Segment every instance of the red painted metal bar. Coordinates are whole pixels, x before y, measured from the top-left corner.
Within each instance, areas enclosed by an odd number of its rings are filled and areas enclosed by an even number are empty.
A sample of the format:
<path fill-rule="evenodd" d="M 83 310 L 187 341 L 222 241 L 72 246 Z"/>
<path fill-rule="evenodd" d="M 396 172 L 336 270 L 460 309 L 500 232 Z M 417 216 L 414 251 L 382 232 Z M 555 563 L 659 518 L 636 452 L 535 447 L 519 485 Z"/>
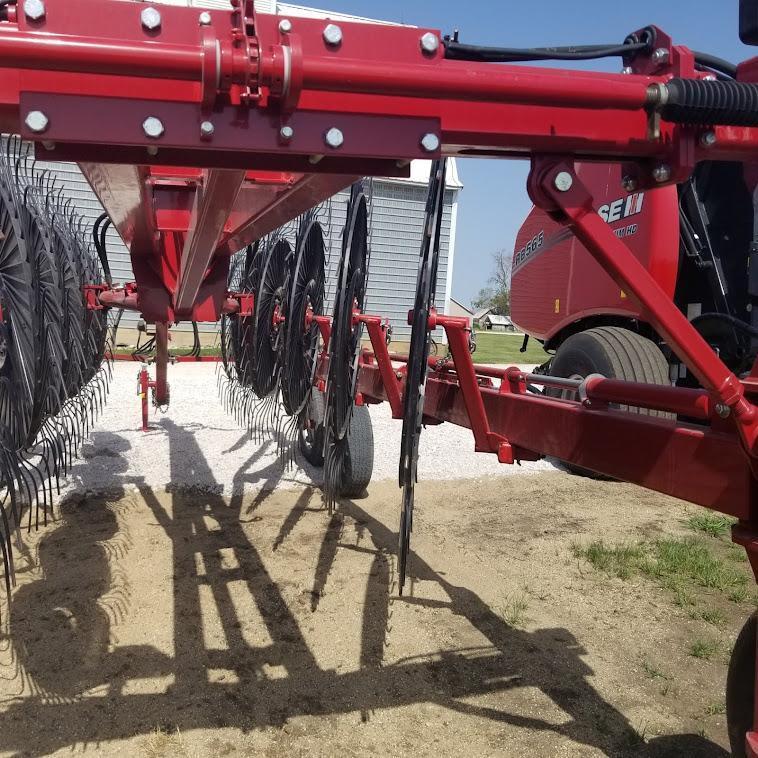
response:
<path fill-rule="evenodd" d="M 388 403 L 391 409 L 393 418 L 398 419 L 403 417 L 403 404 L 401 394 L 401 377 L 397 376 L 392 366 L 387 344 L 385 325 L 381 317 L 361 314 L 356 318 L 366 326 L 374 353 L 362 352 L 362 362 L 369 360 L 375 360 L 377 365 Z"/>
<path fill-rule="evenodd" d="M 149 387 L 150 383 L 147 365 L 143 363 L 138 376 L 138 395 L 140 399 L 141 415 L 141 428 L 143 432 L 148 431 L 149 415 Z"/>
<path fill-rule="evenodd" d="M 158 45 L 151 41 L 107 40 L 87 36 L 67 37 L 10 29 L 0 23 L 0 66 L 24 70 L 66 71 L 74 73 L 123 76 L 137 76 L 158 79 L 175 79 L 201 82 L 203 62 L 199 44 L 180 45 L 165 43 Z M 47 0 L 46 5 L 53 5 Z"/>
<path fill-rule="evenodd" d="M 432 329 L 441 325 L 445 331 L 456 372 L 456 377 L 462 392 L 468 417 L 468 423 L 474 435 L 476 452 L 498 452 L 498 457 L 503 456 L 502 462 L 512 462 L 513 458 L 506 437 L 492 433 L 479 390 L 479 382 L 475 373 L 469 345 L 470 325 L 467 318 L 438 315 L 432 308 L 429 325 Z"/>
<path fill-rule="evenodd" d="M 524 450 L 547 455 L 747 520 L 755 517 L 755 480 L 737 435 L 643 415 L 611 410 L 590 410 L 575 402 L 477 387 L 491 432 L 508 440 L 515 451 Z M 444 373 L 434 372 L 427 379 L 424 414 L 434 419 L 470 428 L 471 423 L 463 388 Z M 386 400 L 378 365 L 366 364 L 361 367 L 358 389 L 367 399 L 375 402 Z"/>
<path fill-rule="evenodd" d="M 179 317 L 186 316 L 192 309 L 224 229 L 224 225 L 235 202 L 245 177 L 245 171 L 211 170 L 206 173 L 202 189 L 198 188 L 195 194 L 195 201 L 188 233 L 181 256 L 179 278 L 174 299 L 174 307 Z"/>
<path fill-rule="evenodd" d="M 156 356 L 155 360 L 156 374 L 155 382 L 150 384 L 154 389 L 155 394 L 154 396 L 156 405 L 166 405 L 169 401 L 169 388 L 167 380 L 167 368 L 169 359 L 168 350 L 168 324 L 164 322 L 155 323 L 155 334 Z"/>

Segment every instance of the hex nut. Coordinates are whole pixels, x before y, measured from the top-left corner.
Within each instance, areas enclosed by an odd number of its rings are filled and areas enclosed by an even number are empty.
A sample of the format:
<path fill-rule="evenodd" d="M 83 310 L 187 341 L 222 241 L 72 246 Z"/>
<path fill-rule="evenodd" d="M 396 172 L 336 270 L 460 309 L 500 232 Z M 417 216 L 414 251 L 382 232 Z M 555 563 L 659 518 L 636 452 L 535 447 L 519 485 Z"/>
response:
<path fill-rule="evenodd" d="M 425 133 L 421 139 L 421 145 L 424 151 L 429 152 L 436 152 L 440 147 L 440 139 L 436 134 L 432 133 Z"/>
<path fill-rule="evenodd" d="M 150 7 L 146 7 L 141 12 L 140 17 L 142 25 L 145 29 L 153 31 L 161 27 L 161 17 L 160 13 L 156 8 Z"/>
<path fill-rule="evenodd" d="M 25 119 L 26 126 L 34 133 L 41 133 L 45 131 L 49 124 L 49 120 L 45 114 L 38 110 L 33 110 L 28 113 Z"/>
<path fill-rule="evenodd" d="M 343 37 L 341 28 L 335 24 L 330 23 L 323 29 L 323 38 L 327 45 L 335 47 L 341 43 Z"/>
<path fill-rule="evenodd" d="M 150 116 L 143 121 L 143 130 L 146 136 L 156 139 L 163 135 L 165 130 L 162 121 L 156 117 Z"/>
<path fill-rule="evenodd" d="M 326 132 L 325 141 L 328 146 L 332 148 L 338 148 L 344 143 L 344 136 L 341 130 L 335 127 L 332 127 Z"/>

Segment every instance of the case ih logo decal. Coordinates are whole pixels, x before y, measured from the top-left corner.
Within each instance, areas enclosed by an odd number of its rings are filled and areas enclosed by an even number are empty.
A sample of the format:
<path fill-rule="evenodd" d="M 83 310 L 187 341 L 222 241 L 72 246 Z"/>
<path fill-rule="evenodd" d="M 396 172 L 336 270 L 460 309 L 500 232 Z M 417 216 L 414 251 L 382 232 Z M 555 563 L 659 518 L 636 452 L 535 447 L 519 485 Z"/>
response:
<path fill-rule="evenodd" d="M 597 214 L 610 225 L 641 213 L 644 205 L 645 192 L 630 194 L 624 198 L 620 198 L 597 208 Z M 572 231 L 568 228 L 563 228 L 546 240 L 544 230 L 540 232 L 529 240 L 521 249 L 514 253 L 512 271 L 514 272 L 538 253 L 551 248 L 555 245 L 572 237 Z M 639 224 L 631 223 L 614 229 L 614 234 L 620 238 L 628 237 L 637 233 Z"/>
<path fill-rule="evenodd" d="M 644 192 L 633 193 L 624 198 L 618 199 L 608 204 L 600 206 L 597 211 L 603 220 L 611 224 L 631 216 L 641 213 L 644 201 Z"/>

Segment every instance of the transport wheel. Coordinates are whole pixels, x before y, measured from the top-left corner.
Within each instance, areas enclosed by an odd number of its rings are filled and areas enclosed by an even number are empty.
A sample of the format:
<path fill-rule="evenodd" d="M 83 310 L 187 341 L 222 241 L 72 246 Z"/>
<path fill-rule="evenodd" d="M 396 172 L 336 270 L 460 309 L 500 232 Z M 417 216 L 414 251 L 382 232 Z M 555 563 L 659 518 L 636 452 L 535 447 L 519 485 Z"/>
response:
<path fill-rule="evenodd" d="M 324 428 L 325 402 L 323 393 L 314 388 L 311 393 L 299 430 L 299 447 L 306 460 L 315 467 L 324 467 Z"/>
<path fill-rule="evenodd" d="M 745 734 L 753 728 L 754 699 L 756 652 L 756 631 L 758 614 L 754 613 L 747 620 L 738 636 L 730 660 L 726 688 L 726 706 L 727 724 L 732 756 L 736 758 L 746 757 Z"/>
<path fill-rule="evenodd" d="M 372 477 L 374 458 L 374 442 L 372 424 L 368 406 L 355 406 L 351 417 L 349 433 L 347 437 L 347 451 L 344 457 L 344 463 L 343 474 L 340 485 L 340 496 L 352 498 L 363 496 Z"/>
<path fill-rule="evenodd" d="M 608 378 L 651 384 L 666 385 L 670 383 L 668 365 L 664 355 L 654 342 L 630 330 L 620 327 L 596 327 L 570 336 L 559 347 L 550 367 L 550 375 L 559 377 L 581 379 L 596 372 Z M 666 412 L 623 406 L 616 406 L 633 413 L 668 418 L 674 417 Z M 576 399 L 576 392 L 569 390 L 548 389 L 548 396 Z M 585 476 L 598 477 L 595 473 L 570 463 L 563 463 L 572 473 Z"/>
<path fill-rule="evenodd" d="M 399 531 L 398 554 L 398 579 L 399 593 L 403 594 L 412 527 L 420 435 L 422 430 L 425 389 L 429 357 L 432 340 L 428 325 L 429 315 L 435 299 L 446 169 L 445 159 L 432 162 L 425 214 L 424 227 L 418 267 L 410 346 L 407 364 L 407 376 L 404 397 L 403 422 L 399 468 L 399 484 L 403 490 Z"/>

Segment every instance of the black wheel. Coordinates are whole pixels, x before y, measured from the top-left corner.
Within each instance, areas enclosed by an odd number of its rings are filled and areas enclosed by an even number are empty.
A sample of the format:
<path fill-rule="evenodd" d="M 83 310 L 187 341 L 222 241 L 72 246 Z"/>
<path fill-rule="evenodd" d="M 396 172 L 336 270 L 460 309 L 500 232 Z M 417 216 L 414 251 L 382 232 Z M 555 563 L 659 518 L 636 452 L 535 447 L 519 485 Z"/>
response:
<path fill-rule="evenodd" d="M 266 247 L 261 267 L 260 278 L 255 300 L 255 324 L 252 337 L 254 361 L 251 386 L 258 397 L 265 398 L 276 388 L 283 349 L 284 330 L 280 321 L 287 285 L 288 270 L 291 263 L 292 250 L 289 242 L 282 238 L 272 238 Z"/>
<path fill-rule="evenodd" d="M 356 308 L 362 312 L 364 306 L 367 280 L 369 254 L 368 245 L 368 212 L 366 199 L 360 182 L 352 186 L 346 217 L 346 223 L 342 237 L 342 246 L 329 347 L 329 369 L 327 387 L 325 427 L 325 454 L 324 493 L 327 506 L 331 511 L 337 499 L 345 490 L 344 484 L 349 478 L 350 457 L 349 438 L 352 433 L 352 419 L 359 369 L 360 342 L 362 334 L 362 323 L 354 321 L 353 315 Z"/>
<path fill-rule="evenodd" d="M 746 732 L 753 730 L 755 687 L 756 644 L 757 613 L 748 618 L 736 640 L 729 665 L 726 688 L 726 709 L 728 732 L 732 756 L 736 758 L 746 757 L 745 740 Z"/>
<path fill-rule="evenodd" d="M 432 162 L 425 214 L 425 220 L 418 269 L 411 338 L 407 366 L 407 377 L 404 398 L 404 409 L 399 470 L 399 484 L 403 490 L 399 534 L 398 557 L 399 591 L 401 595 L 404 587 L 412 526 L 419 443 L 423 422 L 424 397 L 428 363 L 432 340 L 428 325 L 430 311 L 434 304 L 436 287 L 446 170 L 445 159 Z"/>
<path fill-rule="evenodd" d="M 325 402 L 323 393 L 314 388 L 311 393 L 299 427 L 299 447 L 306 460 L 315 467 L 324 467 L 324 428 Z"/>
<path fill-rule="evenodd" d="M 340 493 L 342 497 L 354 498 L 362 496 L 365 492 L 370 482 L 373 470 L 374 454 L 374 444 L 372 424 L 368 408 L 364 406 L 355 406 L 351 417 L 349 433 L 347 437 L 347 451 L 345 455 L 343 474 L 340 486 Z"/>
<path fill-rule="evenodd" d="M 300 415 L 308 404 L 318 363 L 320 331 L 315 320 L 308 320 L 311 316 L 322 315 L 324 306 L 325 270 L 325 246 L 322 228 L 314 214 L 306 214 L 302 219 L 297 239 L 295 256 L 288 294 L 285 318 L 285 340 L 283 364 L 282 401 L 287 414 L 293 416 Z"/>
<path fill-rule="evenodd" d="M 569 337 L 560 345 L 550 365 L 550 376 L 581 379 L 595 373 L 611 378 L 642 383 L 662 385 L 669 385 L 669 367 L 664 355 L 653 341 L 625 328 L 612 326 L 608 327 L 597 327 L 580 332 Z M 625 406 L 615 406 L 633 413 L 668 418 L 672 415 L 664 412 Z M 547 395 L 576 400 L 576 392 L 569 390 L 548 389 Z M 564 461 L 567 470 L 583 476 L 598 477 L 596 473 Z"/>
<path fill-rule="evenodd" d="M 250 316 L 236 316 L 236 327 L 234 332 L 236 363 L 235 368 L 238 381 L 244 387 L 250 387 L 253 382 L 255 373 L 255 311 Z M 260 243 L 258 241 L 253 245 L 247 247 L 243 261 L 238 292 L 246 293 L 255 293 L 260 285 L 262 255 Z"/>

